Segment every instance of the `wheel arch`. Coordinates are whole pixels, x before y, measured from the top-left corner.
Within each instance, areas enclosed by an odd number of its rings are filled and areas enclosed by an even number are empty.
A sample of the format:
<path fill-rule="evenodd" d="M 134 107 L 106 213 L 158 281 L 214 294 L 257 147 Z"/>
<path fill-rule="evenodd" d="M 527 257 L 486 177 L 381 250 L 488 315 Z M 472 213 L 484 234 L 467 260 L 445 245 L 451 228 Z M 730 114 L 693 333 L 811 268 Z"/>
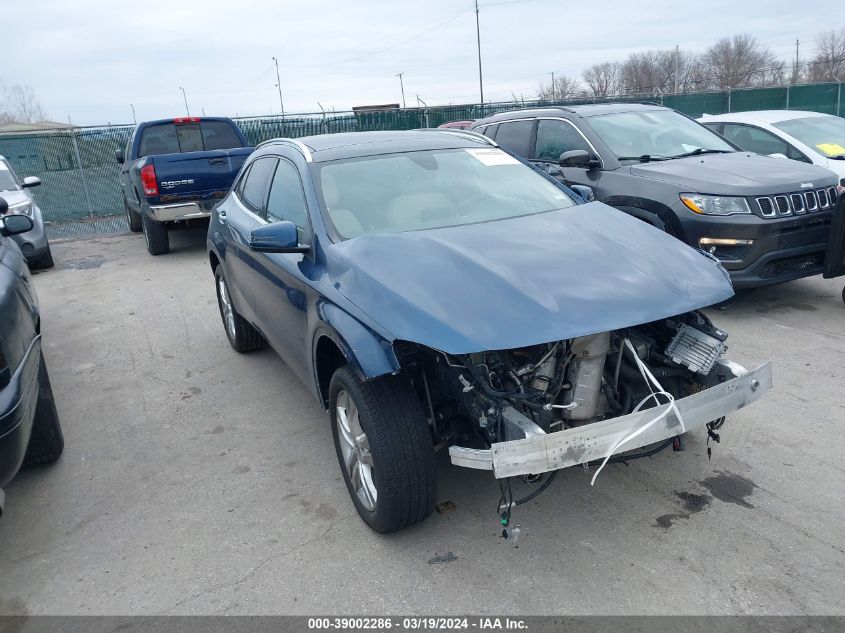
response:
<path fill-rule="evenodd" d="M 332 304 L 324 304 L 318 308 L 320 323 L 314 333 L 312 341 L 312 363 L 317 395 L 324 407 L 328 406 L 329 383 L 334 372 L 340 366 L 349 365 L 356 373 L 360 379 L 365 381 L 380 376 L 398 372 L 400 367 L 391 343 L 379 336 L 342 309 Z"/>
<path fill-rule="evenodd" d="M 602 201 L 606 204 L 640 219 L 680 239 L 684 240 L 685 232 L 676 214 L 669 206 L 654 200 L 644 198 L 623 196 L 615 196 Z"/>

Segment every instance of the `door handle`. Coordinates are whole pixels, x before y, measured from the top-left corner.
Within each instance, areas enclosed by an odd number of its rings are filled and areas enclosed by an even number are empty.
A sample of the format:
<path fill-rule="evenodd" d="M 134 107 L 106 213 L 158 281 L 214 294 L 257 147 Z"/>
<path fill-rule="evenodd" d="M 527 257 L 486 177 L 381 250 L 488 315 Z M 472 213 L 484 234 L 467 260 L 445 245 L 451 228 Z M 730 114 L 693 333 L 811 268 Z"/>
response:
<path fill-rule="evenodd" d="M 209 164 L 212 165 L 220 165 L 225 163 L 227 159 L 223 158 L 213 158 L 208 160 Z"/>

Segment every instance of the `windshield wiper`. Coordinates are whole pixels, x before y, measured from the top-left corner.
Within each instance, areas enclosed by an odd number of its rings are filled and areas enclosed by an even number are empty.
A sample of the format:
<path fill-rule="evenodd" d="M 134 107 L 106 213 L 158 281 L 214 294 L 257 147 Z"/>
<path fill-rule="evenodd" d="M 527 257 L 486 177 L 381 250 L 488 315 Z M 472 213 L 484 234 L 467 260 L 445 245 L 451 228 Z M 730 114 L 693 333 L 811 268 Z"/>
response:
<path fill-rule="evenodd" d="M 845 160 L 845 154 L 841 154 L 837 155 L 829 156 L 827 157 L 834 160 Z"/>
<path fill-rule="evenodd" d="M 733 150 L 726 150 L 703 148 L 697 148 L 691 151 L 672 156 L 672 158 L 679 158 L 715 153 L 733 153 Z"/>
<path fill-rule="evenodd" d="M 629 160 L 635 160 L 640 162 L 644 162 L 661 161 L 669 160 L 674 157 L 659 155 L 653 155 L 645 154 L 638 156 L 628 156 L 618 157 L 617 161 L 618 160 L 622 161 Z"/>

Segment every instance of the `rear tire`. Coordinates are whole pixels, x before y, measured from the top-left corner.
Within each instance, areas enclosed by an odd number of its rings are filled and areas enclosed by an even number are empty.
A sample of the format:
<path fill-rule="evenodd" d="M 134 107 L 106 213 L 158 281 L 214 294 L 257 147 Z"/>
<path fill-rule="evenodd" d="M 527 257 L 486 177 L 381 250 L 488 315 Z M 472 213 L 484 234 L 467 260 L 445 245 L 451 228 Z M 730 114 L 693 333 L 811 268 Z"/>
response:
<path fill-rule="evenodd" d="M 39 391 L 32 431 L 23 464 L 24 468 L 53 462 L 61 456 L 64 446 L 64 440 L 58 414 L 56 409 L 51 384 L 43 356 L 40 361 L 38 377 L 39 385 Z"/>
<path fill-rule="evenodd" d="M 145 213 L 142 217 L 142 226 L 148 251 L 151 255 L 155 256 L 169 253 L 169 237 L 166 225 L 153 221 Z"/>
<path fill-rule="evenodd" d="M 398 530 L 423 520 L 431 514 L 435 504 L 437 492 L 437 476 L 433 442 L 420 402 L 405 376 L 383 376 L 367 381 L 361 381 L 350 366 L 342 366 L 333 374 L 329 391 L 330 415 L 336 450 L 342 473 L 354 505 L 362 519 L 375 531 L 384 533 Z"/>
<path fill-rule="evenodd" d="M 123 197 L 123 202 L 129 228 L 131 232 L 141 232 L 143 229 L 142 218 L 140 214 L 131 210 L 125 197 Z"/>
<path fill-rule="evenodd" d="M 240 353 L 244 353 L 260 349 L 266 346 L 266 342 L 262 335 L 245 319 L 235 310 L 228 284 L 221 263 L 215 270 L 215 284 L 220 312 L 226 334 L 231 346 Z"/>
<path fill-rule="evenodd" d="M 54 266 L 54 263 L 49 245 L 48 244 L 47 250 L 44 254 L 40 256 L 29 264 L 30 269 L 35 270 L 43 270 L 51 268 Z"/>

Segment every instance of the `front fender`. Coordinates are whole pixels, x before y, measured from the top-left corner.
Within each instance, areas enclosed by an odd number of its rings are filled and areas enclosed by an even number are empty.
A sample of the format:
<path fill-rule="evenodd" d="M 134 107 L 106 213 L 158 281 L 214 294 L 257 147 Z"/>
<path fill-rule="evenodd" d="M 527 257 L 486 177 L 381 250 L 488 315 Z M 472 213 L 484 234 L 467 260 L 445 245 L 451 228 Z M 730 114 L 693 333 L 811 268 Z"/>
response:
<path fill-rule="evenodd" d="M 386 340 L 375 333 L 349 314 L 334 304 L 323 303 L 318 306 L 318 313 L 321 323 L 315 330 L 312 346 L 315 354 L 317 343 L 322 335 L 332 339 L 342 352 L 347 362 L 356 369 L 364 380 L 398 371 L 400 366 L 393 349 L 391 341 Z"/>

